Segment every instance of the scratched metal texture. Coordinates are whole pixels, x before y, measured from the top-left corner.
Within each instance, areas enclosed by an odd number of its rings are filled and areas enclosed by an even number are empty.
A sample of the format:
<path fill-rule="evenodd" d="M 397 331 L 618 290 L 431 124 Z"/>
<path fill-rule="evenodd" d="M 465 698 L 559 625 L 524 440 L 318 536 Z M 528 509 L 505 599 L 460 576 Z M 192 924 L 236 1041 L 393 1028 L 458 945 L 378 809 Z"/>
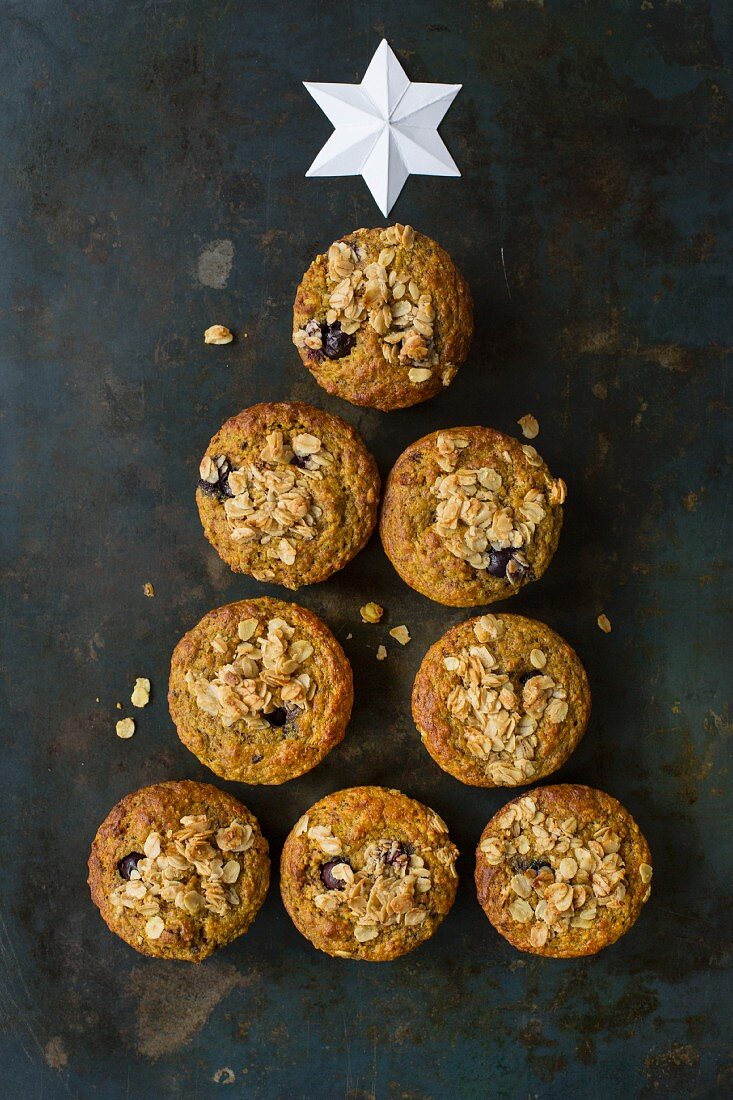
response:
<path fill-rule="evenodd" d="M 733 1090 L 726 975 L 731 851 L 725 613 L 729 574 L 727 374 L 731 334 L 731 29 L 726 1 L 545 2 L 240 3 L 211 0 L 4 0 L 0 6 L 2 215 L 4 690 L 0 940 L 2 951 L 0 1094 L 10 1097 L 100 1097 L 396 1098 L 715 1097 Z M 474 900 L 472 852 L 483 825 L 510 793 L 469 790 L 441 772 L 423 752 L 409 715 L 410 682 L 427 645 L 465 613 L 437 606 L 406 589 L 374 540 L 342 574 L 296 597 L 330 623 L 356 670 L 356 705 L 346 741 L 313 773 L 278 789 L 229 785 L 257 814 L 277 856 L 290 825 L 316 798 L 351 783 L 395 785 L 443 813 L 462 851 L 458 903 L 432 942 L 407 958 L 378 967 L 327 959 L 298 935 L 280 904 L 276 880 L 251 932 L 199 968 L 143 959 L 107 931 L 87 897 L 85 858 L 97 825 L 120 796 L 141 785 L 174 777 L 213 778 L 177 741 L 165 704 L 168 658 L 177 638 L 212 606 L 274 590 L 230 573 L 203 539 L 192 496 L 200 454 L 220 422 L 249 403 L 294 397 L 346 416 L 376 453 L 383 475 L 407 443 L 430 430 L 479 421 L 509 432 L 526 411 L 540 418 L 539 450 L 570 487 L 561 546 L 547 576 L 506 607 L 550 622 L 577 648 L 589 672 L 595 707 L 585 740 L 557 778 L 597 785 L 622 799 L 649 837 L 656 865 L 653 897 L 633 933 L 595 959 L 559 962 L 519 955 L 494 933 Z M 328 398 L 305 373 L 290 342 L 290 302 L 310 257 L 348 229 L 383 223 L 361 179 L 306 180 L 303 174 L 331 128 L 299 83 L 304 79 L 358 81 L 385 34 L 414 79 L 465 84 L 441 130 L 463 173 L 461 180 L 410 179 L 392 214 L 442 241 L 465 271 L 475 293 L 477 332 L 470 359 L 446 394 L 410 411 L 381 415 Z M 153 698 L 130 742 L 115 738 L 116 706 L 140 674 L 152 678 Z M 238 338 L 230 348 L 205 348 L 201 332 L 214 321 L 230 324 Z M 372 598 L 389 609 L 385 627 L 359 625 L 358 606 Z M 385 637 L 388 627 L 406 622 L 414 640 L 403 650 Z M 614 626 L 608 637 L 595 624 L 604 610 Z M 389 641 L 389 659 L 375 662 L 379 642 Z M 214 1083 L 225 1066 L 234 1082 Z"/>

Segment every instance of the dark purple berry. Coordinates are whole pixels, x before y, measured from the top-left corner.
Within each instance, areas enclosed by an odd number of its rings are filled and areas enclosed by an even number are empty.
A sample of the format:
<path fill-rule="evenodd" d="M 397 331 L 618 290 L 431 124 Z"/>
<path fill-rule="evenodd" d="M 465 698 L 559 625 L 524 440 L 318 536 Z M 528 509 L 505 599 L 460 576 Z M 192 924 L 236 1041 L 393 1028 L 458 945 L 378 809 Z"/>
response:
<path fill-rule="evenodd" d="M 138 852 L 131 852 L 118 862 L 118 869 L 119 873 L 124 880 L 129 881 L 131 876 L 132 872 L 137 870 L 138 861 L 145 858 L 143 854 Z"/>
<path fill-rule="evenodd" d="M 338 359 L 349 355 L 356 342 L 355 334 L 348 334 L 342 331 L 340 322 L 337 321 L 331 325 L 325 324 L 321 326 L 322 338 L 322 348 L 324 355 L 330 359 Z"/>
<path fill-rule="evenodd" d="M 285 725 L 288 719 L 288 713 L 284 707 L 277 707 L 268 713 L 264 713 L 263 716 L 266 722 L 273 727 L 281 727 Z"/>
<path fill-rule="evenodd" d="M 345 863 L 350 866 L 348 860 L 341 858 L 335 858 L 322 865 L 320 873 L 323 884 L 330 890 L 334 889 L 343 891 L 345 887 L 345 883 L 336 878 L 332 874 L 333 868 L 341 864 Z"/>
<path fill-rule="evenodd" d="M 220 500 L 233 497 L 233 493 L 229 487 L 228 481 L 228 477 L 231 470 L 231 466 L 228 459 L 224 458 L 220 465 L 218 465 L 218 479 L 214 482 L 210 482 L 200 479 L 197 486 L 206 494 L 215 497 Z"/>
<path fill-rule="evenodd" d="M 290 462 L 290 464 L 295 466 L 301 469 L 307 469 L 307 458 L 294 455 Z"/>
<path fill-rule="evenodd" d="M 510 864 L 515 873 L 522 873 L 530 869 L 532 869 L 538 872 L 545 867 L 551 868 L 551 864 L 547 860 L 539 859 L 528 859 L 520 856 L 516 856 L 510 860 Z"/>
<path fill-rule="evenodd" d="M 404 866 L 409 860 L 412 850 L 410 846 L 401 841 L 395 841 L 380 851 L 378 857 L 384 865 L 395 866 Z"/>
<path fill-rule="evenodd" d="M 489 563 L 486 570 L 493 576 L 498 577 L 506 577 L 506 568 L 512 556 L 512 552 L 510 548 L 504 549 L 495 549 L 492 547 L 489 551 Z"/>

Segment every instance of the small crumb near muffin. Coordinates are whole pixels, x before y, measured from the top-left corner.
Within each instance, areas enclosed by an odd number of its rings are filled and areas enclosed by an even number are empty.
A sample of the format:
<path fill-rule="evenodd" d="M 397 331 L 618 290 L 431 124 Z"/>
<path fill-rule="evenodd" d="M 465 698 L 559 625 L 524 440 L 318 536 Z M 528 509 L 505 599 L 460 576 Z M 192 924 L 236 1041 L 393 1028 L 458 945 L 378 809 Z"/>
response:
<path fill-rule="evenodd" d="M 610 621 L 608 617 L 604 612 L 598 616 L 597 623 L 598 627 L 605 633 L 609 634 L 612 630 L 612 626 Z"/>
<path fill-rule="evenodd" d="M 389 631 L 390 636 L 400 643 L 403 646 L 407 645 L 411 639 L 408 629 L 405 625 L 399 625 Z"/>
<path fill-rule="evenodd" d="M 531 414 L 524 414 L 517 422 L 520 427 L 525 438 L 529 439 L 533 439 L 537 437 L 539 433 L 539 424 L 536 418 Z"/>
<path fill-rule="evenodd" d="M 370 601 L 360 608 L 360 614 L 363 622 L 374 624 L 380 621 L 384 613 L 384 608 L 374 602 Z"/>
<path fill-rule="evenodd" d="M 377 649 L 376 654 L 376 659 L 379 661 L 384 661 L 387 657 L 387 651 L 384 645 L 380 644 Z"/>
<path fill-rule="evenodd" d="M 216 324 L 207 328 L 204 334 L 204 340 L 206 344 L 219 345 L 223 345 L 231 343 L 234 338 L 232 332 L 224 325 Z"/>
<path fill-rule="evenodd" d="M 135 734 L 135 721 L 131 718 L 120 719 L 116 724 L 116 733 L 119 738 L 124 739 L 129 739 Z"/>
<path fill-rule="evenodd" d="M 136 678 L 135 685 L 131 697 L 131 701 L 133 705 L 139 708 L 145 707 L 149 703 L 151 685 L 150 680 L 146 678 Z"/>
<path fill-rule="evenodd" d="M 146 582 L 143 586 L 143 591 L 145 596 L 152 599 L 155 595 L 155 590 L 153 584 L 150 582 Z"/>

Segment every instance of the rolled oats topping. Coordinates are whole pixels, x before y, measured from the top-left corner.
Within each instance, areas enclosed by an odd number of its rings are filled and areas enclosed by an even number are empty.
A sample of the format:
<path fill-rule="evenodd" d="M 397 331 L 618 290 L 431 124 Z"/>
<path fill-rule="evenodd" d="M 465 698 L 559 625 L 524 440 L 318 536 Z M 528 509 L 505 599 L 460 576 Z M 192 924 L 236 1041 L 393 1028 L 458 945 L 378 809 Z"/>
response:
<path fill-rule="evenodd" d="M 182 816 L 179 829 L 168 829 L 164 834 L 151 830 L 144 843 L 142 853 L 134 852 L 122 858 L 117 866 L 121 881 L 109 897 L 114 908 L 134 910 L 146 918 L 145 934 L 148 939 L 157 940 L 165 930 L 167 918 L 178 909 L 190 916 L 205 918 L 208 913 L 221 917 L 241 903 L 235 886 L 242 869 L 244 856 L 254 843 L 253 829 L 235 819 L 227 827 L 217 829 L 204 814 Z"/>
<path fill-rule="evenodd" d="M 589 930 L 604 909 L 617 909 L 623 905 L 629 883 L 628 871 L 620 852 L 624 837 L 609 825 L 596 821 L 581 827 L 572 815 L 561 821 L 540 811 L 532 797 L 528 796 L 509 806 L 499 820 L 500 836 L 490 836 L 480 844 L 480 850 L 490 866 L 508 865 L 513 874 L 508 883 L 506 898 L 510 915 L 514 921 L 529 926 L 529 939 L 533 947 L 540 949 L 555 937 L 574 929 Z"/>
<path fill-rule="evenodd" d="M 340 909 L 353 923 L 353 936 L 360 944 L 375 939 L 383 928 L 398 924 L 409 928 L 422 924 L 429 912 L 432 879 L 424 858 L 409 845 L 398 839 L 380 839 L 369 844 L 363 851 L 358 861 L 343 858 L 341 841 L 333 835 L 331 826 L 317 826 L 309 829 L 307 835 L 331 859 L 321 867 L 321 884 L 327 889 L 314 895 L 314 904 L 323 912 L 329 913 Z"/>
<path fill-rule="evenodd" d="M 225 455 L 214 456 L 206 455 L 201 463 L 199 487 L 206 493 L 215 496 L 223 502 L 232 540 L 255 542 L 267 547 L 267 557 L 291 565 L 295 562 L 298 546 L 316 537 L 323 510 L 314 501 L 313 487 L 334 464 L 334 458 L 323 446 L 321 440 L 309 433 L 292 433 L 288 439 L 282 431 L 277 430 L 268 434 L 257 461 L 235 469 Z"/>
<path fill-rule="evenodd" d="M 349 354 L 355 343 L 355 335 L 361 328 L 370 328 L 379 338 L 383 357 L 389 364 L 407 369 L 407 375 L 412 384 L 419 385 L 431 378 L 440 360 L 436 346 L 436 314 L 431 294 L 423 291 L 410 274 L 410 253 L 414 243 L 414 232 L 411 227 L 397 224 L 382 232 L 380 239 L 383 246 L 376 259 L 370 260 L 362 245 L 338 241 L 331 245 L 327 254 L 328 297 L 323 320 L 312 319 L 293 332 L 293 343 L 300 349 L 308 349 L 314 357 L 337 359 Z"/>
<path fill-rule="evenodd" d="M 186 683 L 200 710 L 215 717 L 227 728 L 239 721 L 249 730 L 265 730 L 270 726 L 283 726 L 308 708 L 316 692 L 316 683 L 306 669 L 313 652 L 313 646 L 308 639 L 296 636 L 295 628 L 279 617 L 260 622 L 254 617 L 239 621 L 236 639 L 226 639 L 219 633 L 211 640 L 211 648 L 219 662 L 211 679 L 199 671 L 189 669 L 186 674 Z"/>
<path fill-rule="evenodd" d="M 517 506 L 511 506 L 505 480 L 496 468 L 487 466 L 476 468 L 460 466 L 460 452 L 468 446 L 468 440 L 442 431 L 437 437 L 438 464 L 444 472 L 435 479 L 430 491 L 437 499 L 433 529 L 453 556 L 465 561 L 478 570 L 488 570 L 493 576 L 505 576 L 516 584 L 530 568 L 526 553 L 538 526 L 545 517 L 548 503 L 544 492 L 536 488 L 529 488 Z"/>
<path fill-rule="evenodd" d="M 486 643 L 501 636 L 497 630 L 503 624 L 488 614 L 475 622 L 474 631 L 478 644 L 462 647 L 454 654 L 446 656 L 442 662 L 446 671 L 456 674 L 446 700 L 447 711 L 461 724 L 460 744 L 467 753 L 481 761 L 492 783 L 510 786 L 529 782 L 537 769 L 538 731 L 542 721 L 558 726 L 568 715 L 567 691 L 551 677 L 538 671 L 524 682 L 514 681 L 491 652 Z M 544 668 L 547 658 L 542 650 L 533 649 L 529 661 L 538 670 Z"/>

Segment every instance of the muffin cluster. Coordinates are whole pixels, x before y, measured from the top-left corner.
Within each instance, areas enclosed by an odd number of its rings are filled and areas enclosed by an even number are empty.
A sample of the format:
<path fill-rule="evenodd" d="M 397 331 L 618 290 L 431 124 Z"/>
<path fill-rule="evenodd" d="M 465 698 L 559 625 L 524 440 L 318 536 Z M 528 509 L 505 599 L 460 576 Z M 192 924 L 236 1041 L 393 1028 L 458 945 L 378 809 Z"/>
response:
<path fill-rule="evenodd" d="M 167 703 L 179 737 L 201 764 L 228 781 L 277 786 L 320 765 L 345 737 L 354 698 L 352 668 L 333 632 L 312 610 L 269 596 L 237 600 L 210 611 L 180 639 L 172 655 Z M 266 402 L 245 409 L 222 424 L 201 458 L 195 497 L 205 536 L 231 571 L 293 590 L 327 580 L 363 550 L 376 525 L 382 483 L 375 461 L 355 429 L 340 417 L 302 402 Z M 406 447 L 389 473 L 381 506 L 380 535 L 385 553 L 402 579 L 417 592 L 445 606 L 486 608 L 542 577 L 558 546 L 567 491 L 532 445 L 481 425 L 436 429 Z M 359 406 L 391 411 L 425 401 L 450 384 L 468 354 L 474 328 L 471 292 L 447 252 L 433 240 L 400 223 L 346 234 L 313 260 L 296 291 L 292 338 L 304 365 L 324 390 Z M 175 780 L 146 787 L 121 799 L 98 828 L 88 861 L 92 898 L 110 929 L 142 954 L 197 962 L 247 932 L 270 887 L 268 845 L 253 814 L 236 798 L 207 784 Z M 441 817 L 429 807 L 385 786 L 358 786 L 330 793 L 303 812 L 285 840 L 280 863 L 280 896 L 295 926 L 314 947 L 330 956 L 376 962 L 394 960 L 426 942 L 438 929 L 456 899 L 458 852 Z M 592 707 L 588 679 L 576 651 L 547 625 L 525 616 L 483 612 L 448 629 L 424 655 L 412 688 L 412 715 L 424 747 L 440 769 L 464 784 L 482 788 L 527 786 L 563 767 L 586 731 Z M 633 925 L 650 893 L 652 869 L 649 847 L 631 815 L 612 797 L 587 786 L 539 786 L 506 804 L 486 825 L 476 849 L 475 882 L 479 903 L 499 935 L 519 950 L 550 957 L 588 956 L 611 944 Z M 375 631 L 384 609 L 371 599 L 361 606 L 361 620 Z M 231 343 L 230 330 L 216 325 L 206 332 L 206 343 Z M 139 678 L 132 704 L 146 705 L 151 683 Z M 526 440 L 537 436 L 540 425 L 530 414 L 520 420 Z M 394 640 L 407 645 L 410 633 L 404 624 L 389 630 Z M 129 718 L 118 724 L 129 738 L 135 726 Z"/>

